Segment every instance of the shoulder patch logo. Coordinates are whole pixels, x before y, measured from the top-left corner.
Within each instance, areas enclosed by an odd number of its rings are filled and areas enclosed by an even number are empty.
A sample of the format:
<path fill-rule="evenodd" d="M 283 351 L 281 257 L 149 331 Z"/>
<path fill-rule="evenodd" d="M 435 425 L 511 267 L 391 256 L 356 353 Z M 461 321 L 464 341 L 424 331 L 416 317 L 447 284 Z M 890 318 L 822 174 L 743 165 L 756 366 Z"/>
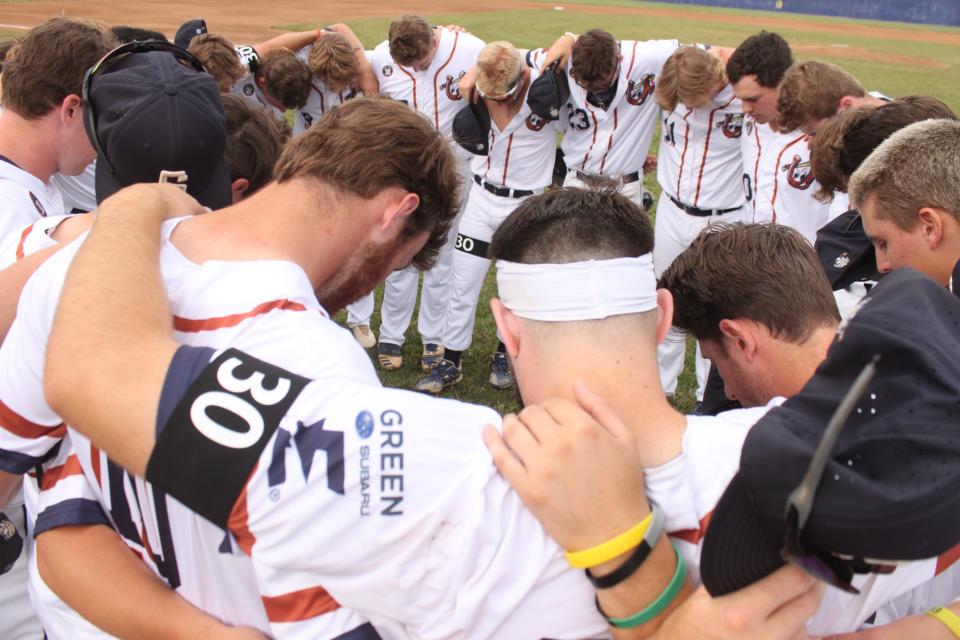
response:
<path fill-rule="evenodd" d="M 458 101 L 462 99 L 460 94 L 458 82 L 465 72 L 461 72 L 461 74 L 455 78 L 448 74 L 443 82 L 438 89 L 444 92 L 448 99 L 452 101 Z"/>
<path fill-rule="evenodd" d="M 252 84 L 245 84 L 243 87 L 243 91 L 244 95 L 248 96 L 252 96 L 254 94 L 255 90 L 254 85 Z"/>
<path fill-rule="evenodd" d="M 381 72 L 383 76 L 388 77 L 392 76 L 393 72 L 393 67 L 390 65 L 386 65 L 382 68 Z"/>
<path fill-rule="evenodd" d="M 636 106 L 642 106 L 653 93 L 655 89 L 655 78 L 654 74 L 644 74 L 638 83 L 634 83 L 634 81 L 629 82 L 626 94 L 626 99 L 629 104 Z"/>
<path fill-rule="evenodd" d="M 814 182 L 815 178 L 811 170 L 810 161 L 802 162 L 799 155 L 794 155 L 791 162 L 782 166 L 781 171 L 787 172 L 787 180 L 789 185 L 800 190 L 805 190 Z"/>
<path fill-rule="evenodd" d="M 535 114 L 531 113 L 526 120 L 525 124 L 528 129 L 532 131 L 539 131 L 543 129 L 547 121 L 540 117 Z"/>

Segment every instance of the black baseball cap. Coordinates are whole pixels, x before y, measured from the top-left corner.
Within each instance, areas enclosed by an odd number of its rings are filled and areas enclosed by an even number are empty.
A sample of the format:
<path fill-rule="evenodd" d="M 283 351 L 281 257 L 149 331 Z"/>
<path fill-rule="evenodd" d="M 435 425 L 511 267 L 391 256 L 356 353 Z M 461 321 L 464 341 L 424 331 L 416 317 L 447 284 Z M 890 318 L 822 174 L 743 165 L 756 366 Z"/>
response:
<path fill-rule="evenodd" d="M 162 181 L 186 184 L 186 191 L 207 207 L 215 209 L 229 205 L 232 199 L 229 172 L 224 159 L 226 140 L 224 113 L 216 82 L 212 76 L 185 65 L 169 50 L 131 52 L 106 64 L 90 78 L 89 99 L 95 117 L 93 133 L 88 120 L 88 135 L 100 139 L 95 183 L 98 202 L 130 184 Z"/>
<path fill-rule="evenodd" d="M 194 37 L 208 32 L 206 23 L 204 19 L 200 18 L 187 21 L 177 30 L 174 40 L 174 44 L 184 49 L 188 48 L 190 43 Z"/>
<path fill-rule="evenodd" d="M 557 72 L 558 62 L 554 62 L 545 71 L 532 81 L 527 93 L 527 102 L 534 114 L 548 121 L 554 121 L 559 119 L 561 110 L 569 98 L 570 92 L 566 73 L 562 71 Z M 530 63 L 528 53 L 528 65 Z"/>
<path fill-rule="evenodd" d="M 875 248 L 865 232 L 860 214 L 857 210 L 850 210 L 833 219 L 818 231 L 814 248 L 824 268 L 833 290 L 843 289 L 855 282 L 866 279 L 877 280 L 882 276 L 877 272 Z"/>
<path fill-rule="evenodd" d="M 475 105 L 468 100 L 468 104 L 461 109 L 455 116 L 452 125 L 452 131 L 453 139 L 462 147 L 469 152 L 476 155 L 488 155 L 488 150 L 490 123 L 490 114 L 482 99 Z"/>
<path fill-rule="evenodd" d="M 863 559 L 901 561 L 934 558 L 960 543 L 960 385 L 960 301 L 941 285 L 914 270 L 904 269 L 891 273 L 873 289 L 851 320 L 841 328 L 825 360 L 801 392 L 770 412 L 752 428 L 745 441 L 739 468 L 713 512 L 703 545 L 700 570 L 704 586 L 714 596 L 735 591 L 766 576 L 784 564 L 780 551 L 784 538 L 784 520 L 788 497 L 804 476 L 829 419 L 859 373 L 875 354 L 881 356 L 876 374 L 848 418 L 831 453 L 808 520 L 799 539 L 806 550 Z"/>

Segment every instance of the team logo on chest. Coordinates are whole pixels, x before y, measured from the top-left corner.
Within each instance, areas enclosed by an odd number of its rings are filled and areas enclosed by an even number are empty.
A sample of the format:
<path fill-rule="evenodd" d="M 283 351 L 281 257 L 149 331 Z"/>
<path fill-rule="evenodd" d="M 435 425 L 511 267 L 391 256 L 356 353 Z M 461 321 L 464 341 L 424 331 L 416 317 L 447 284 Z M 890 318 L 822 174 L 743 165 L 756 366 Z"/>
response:
<path fill-rule="evenodd" d="M 465 71 L 461 71 L 459 75 L 455 78 L 451 75 L 447 75 L 444 82 L 438 87 L 439 90 L 444 91 L 448 99 L 452 101 L 456 101 L 461 100 L 458 83 L 465 73 Z"/>
<path fill-rule="evenodd" d="M 382 68 L 381 72 L 383 76 L 388 77 L 392 76 L 393 72 L 393 67 L 390 65 L 386 65 Z"/>
<path fill-rule="evenodd" d="M 533 113 L 531 113 L 527 118 L 525 122 L 527 128 L 532 131 L 537 132 L 543 129 L 547 121 Z"/>
<path fill-rule="evenodd" d="M 638 83 L 629 82 L 626 97 L 628 103 L 635 106 L 642 106 L 653 93 L 655 88 L 655 76 L 652 74 L 644 74 Z"/>
<path fill-rule="evenodd" d="M 744 117 L 742 113 L 727 113 L 722 122 L 717 123 L 716 127 L 721 129 L 725 136 L 732 139 L 741 137 L 742 133 Z M 748 135 L 750 133 L 748 129 Z"/>
<path fill-rule="evenodd" d="M 815 178 L 811 170 L 810 161 L 802 162 L 799 155 L 794 155 L 792 160 L 789 164 L 782 165 L 781 170 L 787 173 L 787 179 L 789 185 L 797 189 L 802 190 L 807 189 L 813 182 Z"/>

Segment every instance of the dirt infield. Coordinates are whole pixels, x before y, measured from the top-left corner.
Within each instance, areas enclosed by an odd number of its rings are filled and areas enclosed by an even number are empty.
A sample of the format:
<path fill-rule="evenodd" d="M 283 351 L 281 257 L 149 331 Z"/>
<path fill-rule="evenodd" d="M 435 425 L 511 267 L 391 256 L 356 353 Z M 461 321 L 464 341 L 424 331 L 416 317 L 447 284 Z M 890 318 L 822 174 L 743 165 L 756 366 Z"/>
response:
<path fill-rule="evenodd" d="M 0 3 L 0 29 L 28 28 L 62 12 L 68 15 L 92 17 L 113 24 L 128 24 L 156 29 L 172 34 L 183 21 L 192 17 L 204 16 L 212 29 L 238 41 L 257 41 L 273 35 L 272 25 L 312 22 L 320 23 L 370 17 L 389 17 L 403 13 L 435 14 L 473 13 L 528 9 L 549 9 L 549 4 L 503 0 L 486 0 L 482 3 L 468 0 L 421 0 L 394 5 L 381 2 L 341 0 L 328 0 L 322 3 L 308 3 L 303 0 L 273 0 L 268 3 L 249 3 L 232 0 L 211 0 L 155 2 L 128 2 L 85 0 L 61 0 L 55 1 Z M 753 16 L 721 13 L 708 10 L 680 10 L 669 7 L 630 7 L 566 4 L 566 12 L 641 15 L 682 20 L 702 20 L 733 24 L 754 24 L 765 29 L 797 29 L 848 36 L 854 35 L 898 41 L 960 45 L 960 34 L 845 23 L 833 24 L 805 19 L 801 16 Z M 831 52 L 835 55 L 860 59 L 876 59 L 875 52 L 851 49 L 843 53 Z"/>

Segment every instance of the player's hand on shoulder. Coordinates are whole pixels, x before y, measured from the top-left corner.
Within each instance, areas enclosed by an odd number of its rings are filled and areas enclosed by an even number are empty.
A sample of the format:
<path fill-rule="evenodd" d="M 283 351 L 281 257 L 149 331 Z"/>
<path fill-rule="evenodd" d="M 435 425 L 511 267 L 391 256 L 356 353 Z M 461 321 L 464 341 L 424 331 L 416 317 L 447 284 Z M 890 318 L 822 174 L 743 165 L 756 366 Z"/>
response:
<path fill-rule="evenodd" d="M 214 636 L 215 640 L 268 640 L 268 636 L 257 630 L 249 627 L 232 627 L 222 626 Z"/>
<path fill-rule="evenodd" d="M 635 439 L 605 401 L 591 392 L 582 381 L 575 381 L 574 388 L 575 401 L 554 399 L 526 408 L 518 415 L 505 416 L 502 436 L 490 427 L 485 431 L 484 438 L 497 467 L 545 529 L 563 548 L 572 551 L 588 548 L 614 537 L 633 527 L 650 512 L 645 497 L 643 472 Z"/>
<path fill-rule="evenodd" d="M 449 31 L 463 33 L 468 31 L 462 26 L 455 24 L 449 24 L 442 27 Z"/>
<path fill-rule="evenodd" d="M 546 56 L 540 67 L 540 72 L 544 74 L 553 62 L 559 61 L 555 71 L 558 74 L 566 70 L 567 62 L 572 53 L 573 44 L 576 42 L 577 36 L 571 33 L 566 33 L 556 40 L 546 52 Z"/>
<path fill-rule="evenodd" d="M 152 219 L 165 219 L 187 215 L 198 215 L 208 210 L 185 191 L 171 184 L 151 183 L 139 183 L 127 187 L 117 192 L 102 202 L 96 211 L 98 219 L 108 219 L 114 216 L 148 216 Z"/>
<path fill-rule="evenodd" d="M 461 96 L 475 104 L 479 101 L 479 94 L 476 90 L 476 67 L 470 67 L 465 73 L 457 82 L 458 90 Z"/>
<path fill-rule="evenodd" d="M 805 623 L 817 610 L 824 592 L 823 585 L 796 567 L 786 566 L 754 584 L 724 596 L 712 598 L 702 586 L 669 617 L 654 636 L 653 640 L 749 640 L 760 638 L 771 640 L 806 640 Z"/>

